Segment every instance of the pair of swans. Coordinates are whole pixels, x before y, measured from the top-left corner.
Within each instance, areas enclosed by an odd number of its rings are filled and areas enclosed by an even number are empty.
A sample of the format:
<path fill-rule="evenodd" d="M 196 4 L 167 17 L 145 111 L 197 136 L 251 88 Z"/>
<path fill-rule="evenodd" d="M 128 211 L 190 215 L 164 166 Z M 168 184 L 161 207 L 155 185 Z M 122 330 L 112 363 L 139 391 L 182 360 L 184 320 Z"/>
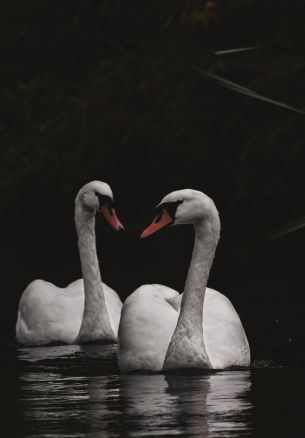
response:
<path fill-rule="evenodd" d="M 157 215 L 153 222 L 140 236 L 144 238 L 167 226 L 183 224 L 193 224 L 195 231 L 195 242 L 190 266 L 183 295 L 163 285 L 146 285 L 139 288 L 128 297 L 123 306 L 116 292 L 102 282 L 96 253 L 95 230 L 95 215 L 99 210 L 115 230 L 124 229 L 114 210 L 112 191 L 107 184 L 95 181 L 84 186 L 77 195 L 75 203 L 75 219 L 83 278 L 62 289 L 41 280 L 36 280 L 27 287 L 20 300 L 16 330 L 17 340 L 26 345 L 41 345 L 53 342 L 80 343 L 100 341 L 105 342 L 118 342 L 118 362 L 122 372 L 145 370 L 154 372 L 179 368 L 222 369 L 234 366 L 250 366 L 250 352 L 248 342 L 240 318 L 228 298 L 215 290 L 207 288 L 207 282 L 220 234 L 220 222 L 217 210 L 212 200 L 201 192 L 188 189 L 173 192 L 166 196 L 157 207 Z"/>

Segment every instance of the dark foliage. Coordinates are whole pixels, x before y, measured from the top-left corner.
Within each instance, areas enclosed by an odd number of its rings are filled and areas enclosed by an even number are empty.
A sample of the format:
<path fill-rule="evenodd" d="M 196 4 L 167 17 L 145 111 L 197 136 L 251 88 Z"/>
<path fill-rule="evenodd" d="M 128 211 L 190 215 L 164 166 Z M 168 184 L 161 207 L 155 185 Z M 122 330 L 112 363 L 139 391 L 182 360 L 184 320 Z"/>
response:
<path fill-rule="evenodd" d="M 1 189 L 2 209 L 16 215 L 30 202 L 41 201 L 41 195 L 49 203 L 62 197 L 71 198 L 81 183 L 93 177 L 109 180 L 113 183 L 124 181 L 139 203 L 144 204 L 150 193 L 163 193 L 178 186 L 193 186 L 201 188 L 215 197 L 225 217 L 232 222 L 250 220 L 264 230 L 303 213 L 304 193 L 302 185 L 304 166 L 303 117 L 235 95 L 207 82 L 173 63 L 169 55 L 176 55 L 271 97 L 299 107 L 304 107 L 304 57 L 305 45 L 301 3 L 248 1 L 220 2 L 215 9 L 206 10 L 206 1 L 172 1 L 143 3 L 135 0 L 130 2 L 110 1 L 75 1 L 57 5 L 52 2 L 7 2 L 2 8 L 2 58 Z M 257 51 L 220 57 L 212 56 L 215 49 L 258 45 Z"/>
<path fill-rule="evenodd" d="M 139 232 L 141 221 L 148 220 L 150 208 L 169 190 L 187 187 L 201 189 L 214 198 L 221 212 L 225 247 L 243 254 L 238 248 L 282 224 L 304 215 L 305 196 L 304 183 L 305 161 L 304 116 L 236 94 L 204 79 L 173 61 L 175 56 L 271 98 L 305 110 L 305 29 L 304 25 L 305 7 L 304 2 L 250 0 L 246 1 L 166 0 L 161 1 L 79 0 L 61 2 L 5 0 L 1 5 L 1 58 L 0 191 L 4 254 L 25 271 L 14 287 L 21 288 L 31 275 L 42 275 L 28 269 L 31 263 L 38 263 L 37 271 L 44 272 L 38 260 L 45 244 L 52 255 L 64 241 L 69 245 L 75 237 L 71 228 L 74 195 L 82 184 L 93 179 L 106 180 L 112 185 L 125 220 L 133 233 Z M 257 45 L 257 50 L 220 56 L 214 54 L 215 50 Z M 25 263 L 26 251 L 20 247 L 38 248 L 36 258 Z M 77 251 L 75 246 L 64 253 L 69 257 Z M 181 289 L 184 271 L 176 277 Z M 70 269 L 58 277 L 66 281 Z M 77 253 L 73 262 L 77 266 Z"/>

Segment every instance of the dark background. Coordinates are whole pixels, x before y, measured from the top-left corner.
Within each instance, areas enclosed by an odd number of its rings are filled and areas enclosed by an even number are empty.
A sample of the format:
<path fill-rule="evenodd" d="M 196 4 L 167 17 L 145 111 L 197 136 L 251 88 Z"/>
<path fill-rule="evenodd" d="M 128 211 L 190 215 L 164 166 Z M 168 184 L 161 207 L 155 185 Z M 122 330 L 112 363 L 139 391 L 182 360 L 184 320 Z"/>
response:
<path fill-rule="evenodd" d="M 222 220 L 222 236 L 210 278 L 210 285 L 226 294 L 237 308 L 248 334 L 254 358 L 295 360 L 294 354 L 304 351 L 304 255 L 305 229 L 261 245 L 255 246 L 266 235 L 304 214 L 305 197 L 304 182 L 305 163 L 304 116 L 233 92 L 209 81 L 174 61 L 174 57 L 252 89 L 260 94 L 305 110 L 305 4 L 301 1 L 227 1 L 185 0 L 139 1 L 102 0 L 53 2 L 5 0 L 1 4 L 0 180 L 1 280 L 1 336 L 13 340 L 18 301 L 26 285 L 35 278 L 42 278 L 62 287 L 81 276 L 73 219 L 74 197 L 83 184 L 95 179 L 108 182 L 113 189 L 119 216 L 126 227 L 127 233 L 115 233 L 97 217 L 97 241 L 103 280 L 119 292 L 123 299 L 142 283 L 162 283 L 182 291 L 192 250 L 193 234 L 191 227 L 175 227 L 143 241 L 137 238 L 153 217 L 152 209 L 167 192 L 182 188 L 201 189 L 215 200 Z M 216 57 L 214 51 L 256 45 L 256 50 Z"/>

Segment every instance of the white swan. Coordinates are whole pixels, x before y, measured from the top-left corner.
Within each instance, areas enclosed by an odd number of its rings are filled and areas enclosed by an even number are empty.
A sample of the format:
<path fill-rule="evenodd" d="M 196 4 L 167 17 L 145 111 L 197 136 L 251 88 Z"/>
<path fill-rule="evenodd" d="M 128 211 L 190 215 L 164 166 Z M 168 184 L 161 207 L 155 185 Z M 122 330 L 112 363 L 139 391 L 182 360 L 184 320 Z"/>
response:
<path fill-rule="evenodd" d="M 115 230 L 123 229 L 113 207 L 113 194 L 108 184 L 96 180 L 83 186 L 76 197 L 75 204 L 75 221 L 83 278 L 72 283 L 65 288 L 60 288 L 48 282 L 41 280 L 36 280 L 30 283 L 23 293 L 20 299 L 16 327 L 16 335 L 18 342 L 30 346 L 35 346 L 58 342 L 71 344 L 98 341 L 116 342 L 122 305 L 118 294 L 104 283 L 102 283 L 96 251 L 95 226 L 95 213 L 100 210 L 104 217 Z"/>
<path fill-rule="evenodd" d="M 218 212 L 212 200 L 202 192 L 187 189 L 173 192 L 166 196 L 157 207 L 157 216 L 151 225 L 140 236 L 145 237 L 166 226 L 180 224 L 193 224 L 195 231 L 195 243 L 183 295 L 179 295 L 176 291 L 161 285 L 143 285 L 127 298 L 123 306 L 119 328 L 118 351 L 118 359 L 120 370 L 126 372 L 141 370 L 157 371 L 181 368 L 222 369 L 233 366 L 250 366 L 250 352 L 248 342 L 240 319 L 229 299 L 220 293 L 206 287 L 209 273 L 213 260 L 220 233 L 220 224 Z"/>

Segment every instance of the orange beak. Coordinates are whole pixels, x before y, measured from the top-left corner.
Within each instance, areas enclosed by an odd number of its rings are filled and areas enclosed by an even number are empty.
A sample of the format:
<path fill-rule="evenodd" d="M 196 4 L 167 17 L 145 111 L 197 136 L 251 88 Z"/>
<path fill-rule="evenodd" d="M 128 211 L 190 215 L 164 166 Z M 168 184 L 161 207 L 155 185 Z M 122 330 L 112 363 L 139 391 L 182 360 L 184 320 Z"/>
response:
<path fill-rule="evenodd" d="M 124 227 L 118 218 L 115 211 L 111 206 L 110 208 L 110 212 L 107 204 L 101 208 L 102 213 L 106 220 L 116 231 L 123 230 L 124 230 Z"/>
<path fill-rule="evenodd" d="M 140 238 L 145 238 L 152 234 L 168 225 L 173 222 L 173 218 L 169 215 L 165 208 L 164 210 L 163 208 L 161 217 L 160 219 L 160 215 L 157 215 L 152 223 L 144 230 L 140 236 Z"/>

